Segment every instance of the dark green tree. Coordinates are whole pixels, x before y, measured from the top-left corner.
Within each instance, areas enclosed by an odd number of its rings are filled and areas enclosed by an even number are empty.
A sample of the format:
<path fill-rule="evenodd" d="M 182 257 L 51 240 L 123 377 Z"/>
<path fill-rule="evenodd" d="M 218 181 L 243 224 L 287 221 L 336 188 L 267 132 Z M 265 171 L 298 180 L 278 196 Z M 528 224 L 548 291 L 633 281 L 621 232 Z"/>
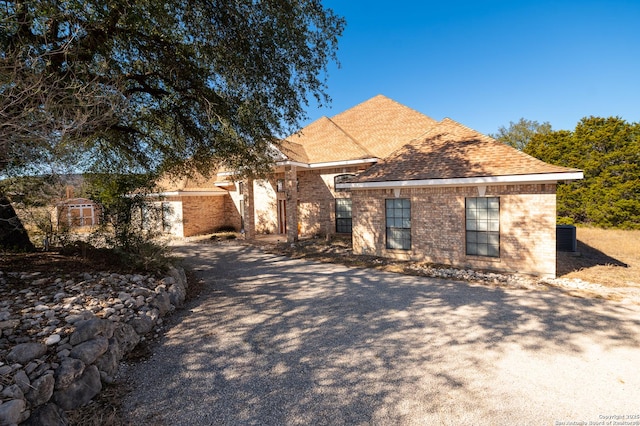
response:
<path fill-rule="evenodd" d="M 545 122 L 541 124 L 536 121 L 529 120 L 522 118 L 517 123 L 510 122 L 508 128 L 501 126 L 496 134 L 490 134 L 490 136 L 519 150 L 523 150 L 535 134 L 546 134 L 552 131 L 551 123 Z"/>
<path fill-rule="evenodd" d="M 0 91 L 2 120 L 0 124 L 1 160 L 6 164 L 29 162 L 44 150 L 58 154 L 90 153 L 90 160 L 99 155 L 149 168 L 182 166 L 186 161 L 202 170 L 219 163 L 251 170 L 264 166 L 273 138 L 295 127 L 304 115 L 304 107 L 312 96 L 320 103 L 328 101 L 325 85 L 327 65 L 335 56 L 344 21 L 316 0 L 241 0 L 235 1 L 201 0 L 170 2 L 155 0 L 7 0 L 0 2 Z"/>
<path fill-rule="evenodd" d="M 574 131 L 558 131 L 534 136 L 524 151 L 549 163 L 582 169 L 585 176 L 584 180 L 558 185 L 558 215 L 560 219 L 603 227 L 640 228 L 640 123 L 629 123 L 617 117 L 602 118 L 593 116 L 583 118 L 577 125 Z"/>

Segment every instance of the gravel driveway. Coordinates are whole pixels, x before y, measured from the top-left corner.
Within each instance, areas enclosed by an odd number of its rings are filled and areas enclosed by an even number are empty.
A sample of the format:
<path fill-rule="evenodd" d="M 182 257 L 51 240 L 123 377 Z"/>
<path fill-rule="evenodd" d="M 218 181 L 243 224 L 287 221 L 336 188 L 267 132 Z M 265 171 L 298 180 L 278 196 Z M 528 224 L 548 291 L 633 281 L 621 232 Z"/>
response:
<path fill-rule="evenodd" d="M 640 306 L 602 300 L 573 298 L 555 291 L 512 290 L 277 257 L 241 243 L 197 244 L 178 247 L 206 284 L 201 297 L 180 313 L 150 358 L 127 373 L 138 386 L 125 400 L 124 408 L 132 424 L 173 425 L 307 425 L 338 424 L 421 425 L 426 424 L 557 425 L 570 422 L 624 421 L 640 425 Z"/>

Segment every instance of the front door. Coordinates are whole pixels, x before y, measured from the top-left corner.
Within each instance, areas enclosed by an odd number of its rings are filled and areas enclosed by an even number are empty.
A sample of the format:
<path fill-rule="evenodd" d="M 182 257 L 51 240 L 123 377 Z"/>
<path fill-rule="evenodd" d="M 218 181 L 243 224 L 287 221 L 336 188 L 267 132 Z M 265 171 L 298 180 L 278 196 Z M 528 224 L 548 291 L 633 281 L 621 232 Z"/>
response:
<path fill-rule="evenodd" d="M 278 200 L 278 233 L 281 234 L 285 234 L 287 233 L 287 229 L 286 216 L 287 218 L 286 209 L 286 200 Z"/>

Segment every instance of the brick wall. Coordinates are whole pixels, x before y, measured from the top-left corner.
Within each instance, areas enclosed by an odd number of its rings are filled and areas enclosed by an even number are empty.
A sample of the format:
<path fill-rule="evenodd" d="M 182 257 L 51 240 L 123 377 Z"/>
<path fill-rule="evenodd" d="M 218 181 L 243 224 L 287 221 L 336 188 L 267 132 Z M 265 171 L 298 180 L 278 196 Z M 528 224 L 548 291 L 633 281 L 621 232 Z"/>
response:
<path fill-rule="evenodd" d="M 511 185 L 487 187 L 485 196 L 500 197 L 500 258 L 493 258 L 465 255 L 465 197 L 479 197 L 478 187 L 402 189 L 398 196 L 411 199 L 411 232 L 412 250 L 386 250 L 385 231 L 385 199 L 397 197 L 393 190 L 360 190 L 352 192 L 353 206 L 353 244 L 355 254 L 368 254 L 403 259 L 421 260 L 433 263 L 471 268 L 515 272 L 544 276 L 555 276 L 556 265 L 555 230 L 556 207 L 555 200 L 555 185 Z"/>
<path fill-rule="evenodd" d="M 225 210 L 225 199 L 229 196 L 186 196 L 182 198 L 183 220 L 183 227 L 184 237 L 210 233 L 220 226 L 226 225 Z"/>
<path fill-rule="evenodd" d="M 319 170 L 308 170 L 298 171 L 299 190 L 298 194 L 299 202 L 298 220 L 300 224 L 300 232 L 302 236 L 335 234 L 335 198 L 350 197 L 350 191 L 336 191 L 334 187 L 334 177 L 343 174 L 353 174 L 358 173 L 362 166 L 358 167 L 350 167 Z"/>
<path fill-rule="evenodd" d="M 277 232 L 277 204 L 278 194 L 276 192 L 276 176 L 273 179 L 254 180 L 254 204 L 255 224 L 256 232 L 260 234 L 272 234 Z M 282 176 L 277 178 L 283 178 Z"/>

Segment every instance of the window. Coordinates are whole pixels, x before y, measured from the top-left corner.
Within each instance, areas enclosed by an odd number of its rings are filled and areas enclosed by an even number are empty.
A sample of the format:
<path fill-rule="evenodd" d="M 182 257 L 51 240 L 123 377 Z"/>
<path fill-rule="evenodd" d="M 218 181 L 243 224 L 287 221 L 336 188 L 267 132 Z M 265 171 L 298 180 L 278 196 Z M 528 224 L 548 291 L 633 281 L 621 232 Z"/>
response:
<path fill-rule="evenodd" d="M 386 247 L 389 249 L 396 249 L 409 250 L 411 247 L 411 211 L 409 199 L 386 199 Z"/>
<path fill-rule="evenodd" d="M 488 197 L 486 198 L 466 198 L 465 202 L 466 230 L 466 255 L 472 255 L 494 257 L 500 257 L 500 231 L 499 227 L 500 211 L 499 197 Z"/>
<path fill-rule="evenodd" d="M 277 179 L 276 184 L 276 191 L 279 192 L 284 192 L 284 179 Z"/>
<path fill-rule="evenodd" d="M 94 208 L 93 204 L 69 204 L 67 207 L 67 222 L 69 226 L 74 226 L 78 227 L 85 226 L 91 226 L 95 224 L 94 215 Z"/>
<path fill-rule="evenodd" d="M 352 200 L 349 198 L 337 198 L 335 201 L 336 225 L 336 233 L 352 233 Z"/>
<path fill-rule="evenodd" d="M 339 188 L 336 186 L 340 183 L 346 182 L 348 180 L 356 176 L 353 174 L 342 174 L 340 175 L 336 175 L 334 178 L 334 190 L 337 192 L 345 191 L 349 191 L 349 189 Z"/>

